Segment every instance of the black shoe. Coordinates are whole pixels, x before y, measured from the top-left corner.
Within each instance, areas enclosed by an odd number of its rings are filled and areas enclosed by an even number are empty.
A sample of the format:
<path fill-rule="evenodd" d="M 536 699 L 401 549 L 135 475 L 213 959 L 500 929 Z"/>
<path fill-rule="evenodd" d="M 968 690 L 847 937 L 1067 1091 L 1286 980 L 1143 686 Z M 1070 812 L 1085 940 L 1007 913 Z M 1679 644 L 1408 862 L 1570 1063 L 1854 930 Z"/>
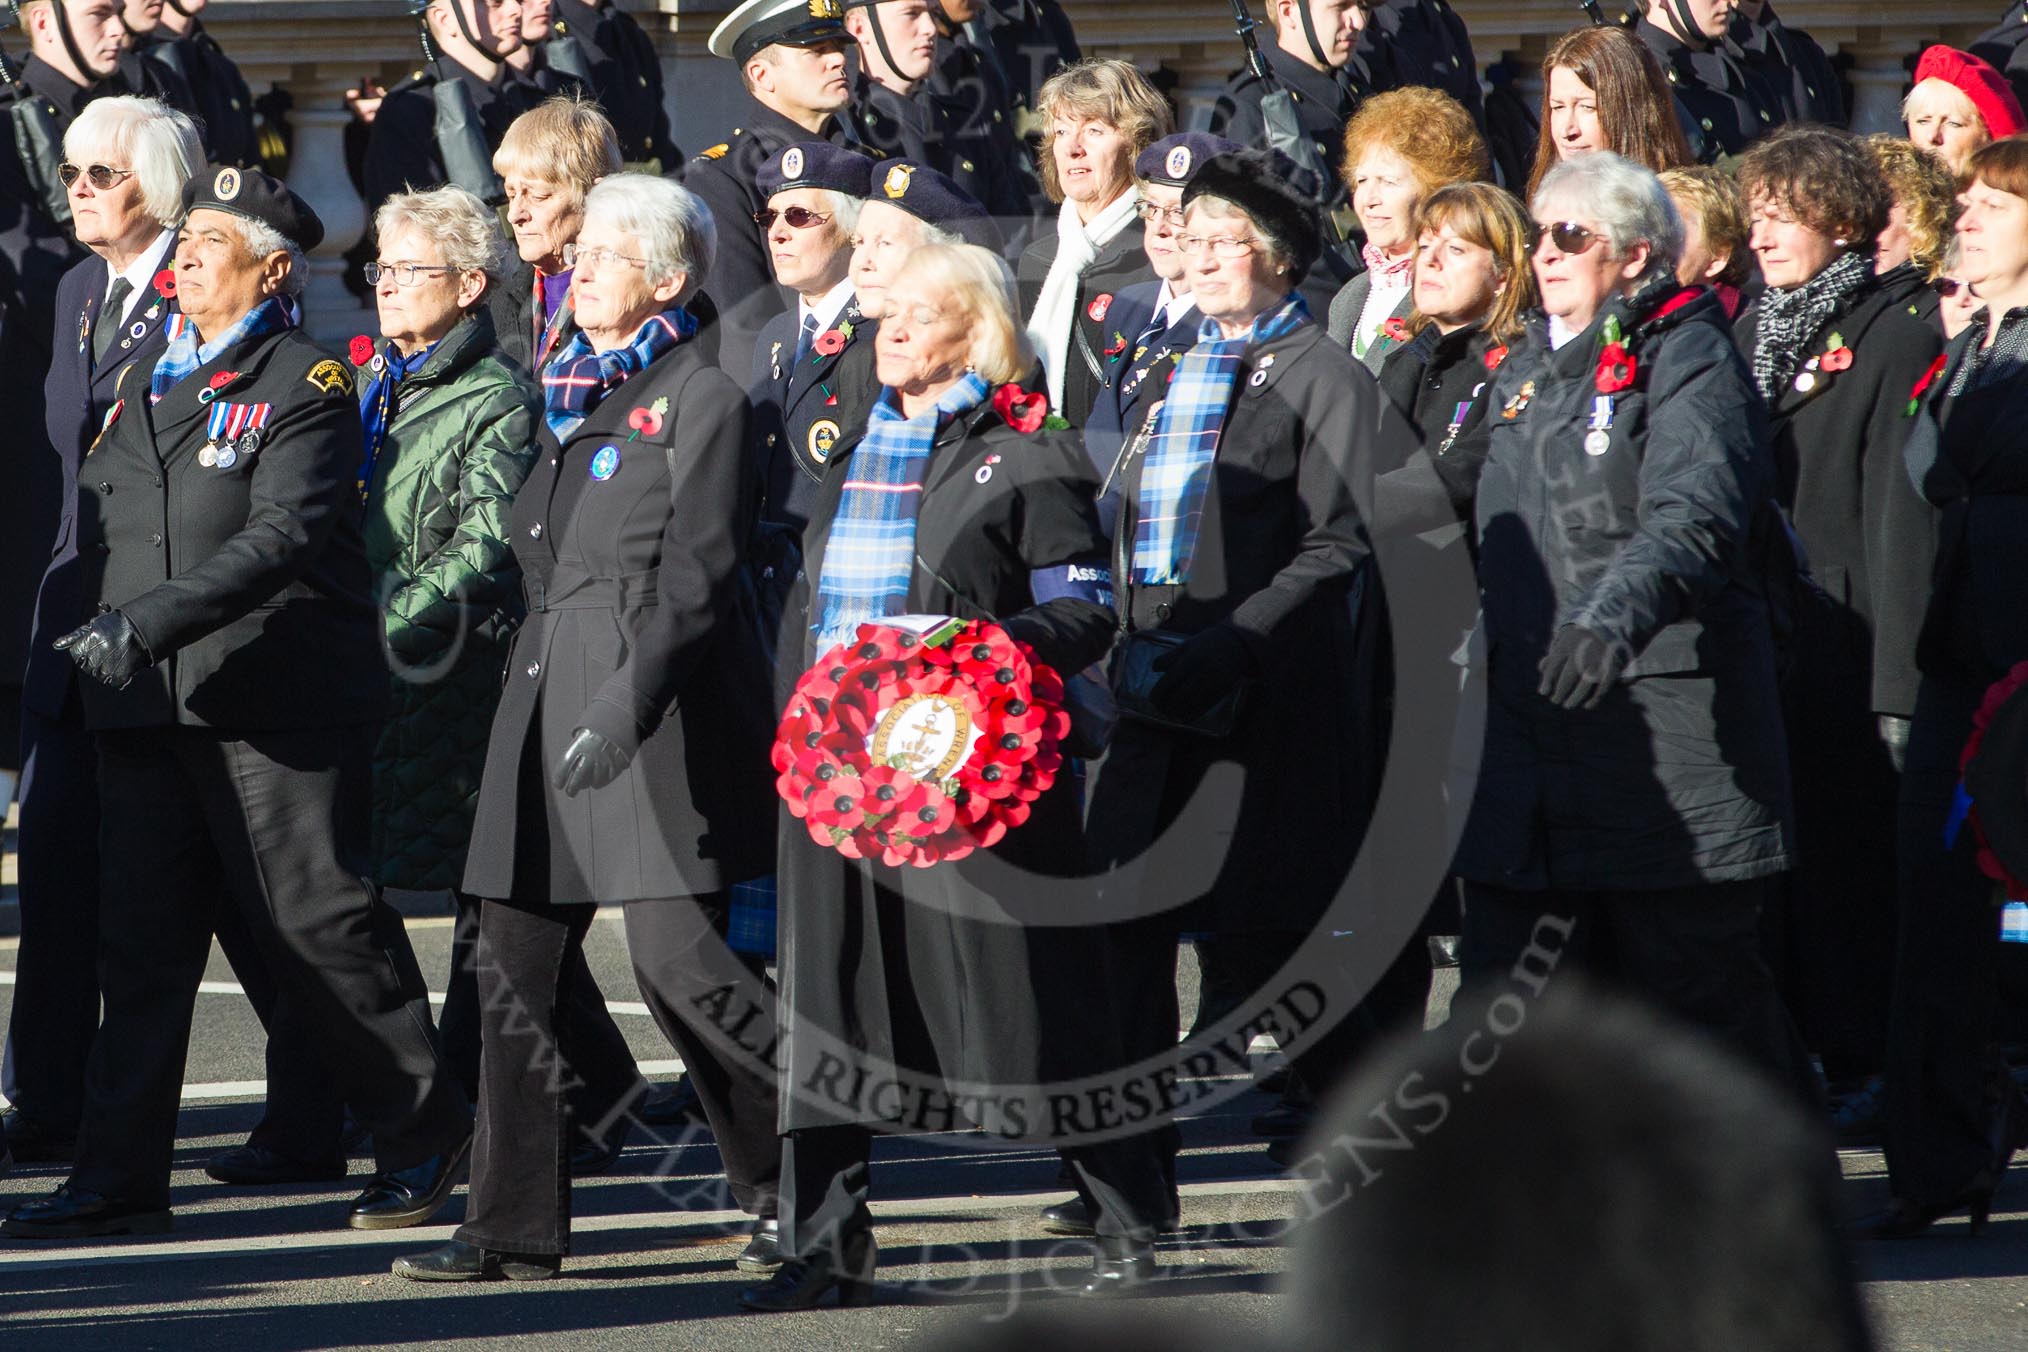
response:
<path fill-rule="evenodd" d="M 1098 1297 L 1118 1295 L 1146 1285 L 1155 1279 L 1158 1270 L 1152 1246 L 1125 1245 L 1117 1247 L 1103 1246 L 1095 1259 L 1091 1275 L 1076 1294 L 1086 1297 Z"/>
<path fill-rule="evenodd" d="M 517 1254 L 489 1250 L 457 1240 L 453 1240 L 436 1249 L 395 1259 L 390 1268 L 394 1275 L 413 1281 L 434 1282 L 494 1280 L 535 1281 L 553 1279 L 560 1271 L 561 1259 L 559 1255 Z"/>
<path fill-rule="evenodd" d="M 1868 1220 L 1863 1229 L 1873 1238 L 1887 1240 L 1911 1238 L 1922 1234 L 1936 1221 L 1961 1210 L 1969 1212 L 1969 1235 L 1977 1238 L 1987 1225 L 1995 1188 L 1989 1181 L 1981 1180 L 1948 1201 L 1930 1204 L 1912 1202 L 1901 1198 L 1892 1199 L 1886 1211 Z"/>
<path fill-rule="evenodd" d="M 1283 1170 L 1290 1168 L 1297 1161 L 1300 1142 L 1294 1138 L 1271 1140 L 1266 1147 L 1266 1153 L 1271 1163 Z"/>
<path fill-rule="evenodd" d="M 758 1218 L 752 1229 L 750 1241 L 735 1259 L 735 1267 L 740 1271 L 763 1275 L 775 1273 L 784 1263 L 780 1248 L 780 1225 L 777 1217 Z"/>
<path fill-rule="evenodd" d="M 342 1161 L 317 1164 L 296 1160 L 250 1143 L 226 1150 L 212 1157 L 205 1166 L 205 1172 L 216 1181 L 233 1186 L 265 1186 L 298 1183 L 335 1181 L 345 1177 L 348 1166 Z"/>
<path fill-rule="evenodd" d="M 666 1089 L 651 1094 L 638 1111 L 639 1120 L 649 1125 L 657 1126 L 706 1125 L 706 1119 L 701 1102 L 686 1074 Z"/>
<path fill-rule="evenodd" d="M 847 1242 L 842 1260 L 831 1251 L 811 1260 L 787 1259 L 769 1280 L 740 1293 L 741 1306 L 754 1312 L 790 1312 L 817 1308 L 835 1290 L 839 1307 L 872 1304 L 875 1292 L 874 1275 L 877 1263 L 876 1247 L 869 1231 L 860 1231 Z"/>
<path fill-rule="evenodd" d="M 1042 1229 L 1047 1233 L 1071 1237 L 1096 1237 L 1096 1221 L 1089 1204 L 1081 1197 L 1073 1197 L 1061 1203 L 1046 1207 L 1041 1211 Z M 1170 1210 L 1157 1221 L 1157 1230 L 1164 1232 L 1174 1231 L 1180 1223 L 1180 1200 L 1173 1195 L 1169 1198 Z"/>
<path fill-rule="evenodd" d="M 373 1230 L 403 1228 L 424 1223 L 442 1207 L 464 1175 L 473 1139 L 467 1134 L 455 1148 L 408 1169 L 376 1175 L 349 1208 L 348 1223 L 352 1228 Z"/>
<path fill-rule="evenodd" d="M 166 1207 L 133 1204 L 108 1197 L 63 1183 L 47 1198 L 17 1206 L 0 1225 L 0 1233 L 15 1238 L 88 1238 L 111 1235 L 146 1235 L 166 1233 L 172 1228 L 172 1213 Z"/>
<path fill-rule="evenodd" d="M 43 1124 L 15 1109 L 11 1108 L 0 1114 L 0 1130 L 5 1132 L 7 1148 L 16 1163 L 71 1163 L 75 1156 L 77 1136 L 75 1128 L 62 1129 Z"/>
<path fill-rule="evenodd" d="M 605 1173 L 619 1160 L 631 1130 L 631 1120 L 622 1116 L 604 1140 L 582 1139 L 572 1151 L 569 1160 L 569 1170 L 572 1177 L 587 1177 Z"/>
<path fill-rule="evenodd" d="M 1251 1121 L 1250 1128 L 1254 1136 L 1272 1139 L 1297 1139 L 1306 1133 L 1314 1117 L 1314 1108 L 1308 1104 L 1300 1105 L 1284 1102 L 1255 1116 Z"/>

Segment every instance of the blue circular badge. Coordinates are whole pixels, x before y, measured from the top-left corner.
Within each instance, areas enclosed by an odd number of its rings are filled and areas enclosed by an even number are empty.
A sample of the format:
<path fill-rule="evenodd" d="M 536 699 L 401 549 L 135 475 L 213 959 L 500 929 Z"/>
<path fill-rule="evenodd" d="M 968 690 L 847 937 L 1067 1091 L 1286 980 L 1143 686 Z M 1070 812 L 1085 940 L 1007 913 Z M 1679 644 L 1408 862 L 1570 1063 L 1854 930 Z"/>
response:
<path fill-rule="evenodd" d="M 620 460 L 619 450 L 614 445 L 606 445 L 599 450 L 591 460 L 589 472 L 593 480 L 604 481 L 610 479 L 618 471 Z"/>

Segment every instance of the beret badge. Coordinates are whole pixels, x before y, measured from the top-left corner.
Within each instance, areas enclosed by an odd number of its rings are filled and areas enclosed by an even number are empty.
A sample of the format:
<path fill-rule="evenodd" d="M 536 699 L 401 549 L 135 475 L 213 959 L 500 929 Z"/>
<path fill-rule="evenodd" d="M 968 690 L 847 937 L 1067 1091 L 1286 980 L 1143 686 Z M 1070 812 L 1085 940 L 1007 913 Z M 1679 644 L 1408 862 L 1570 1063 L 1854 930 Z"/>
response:
<path fill-rule="evenodd" d="M 229 202 L 236 198 L 241 188 L 241 177 L 237 169 L 227 167 L 219 170 L 214 180 L 213 189 L 214 198 L 222 202 Z"/>
<path fill-rule="evenodd" d="M 904 197 L 908 189 L 913 170 L 912 166 L 902 165 L 894 165 L 888 172 L 883 184 L 883 190 L 888 198 L 897 200 Z"/>

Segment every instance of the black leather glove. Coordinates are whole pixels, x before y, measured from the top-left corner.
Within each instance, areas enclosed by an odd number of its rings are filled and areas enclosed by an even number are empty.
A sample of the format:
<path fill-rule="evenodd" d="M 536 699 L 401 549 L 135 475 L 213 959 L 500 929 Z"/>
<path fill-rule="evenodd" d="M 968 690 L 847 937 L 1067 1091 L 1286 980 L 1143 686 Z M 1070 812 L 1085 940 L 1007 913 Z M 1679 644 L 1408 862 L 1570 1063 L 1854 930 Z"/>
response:
<path fill-rule="evenodd" d="M 1878 729 L 1879 737 L 1889 756 L 1892 767 L 1897 773 L 1904 771 L 1912 720 L 1904 717 L 1883 714 L 1878 716 Z"/>
<path fill-rule="evenodd" d="M 592 729 L 580 727 L 573 732 L 571 741 L 558 763 L 553 775 L 553 785 L 567 796 L 575 796 L 585 790 L 605 787 L 618 778 L 631 761 L 633 754 Z"/>
<path fill-rule="evenodd" d="M 1595 633 L 1578 625 L 1565 625 L 1555 634 L 1548 652 L 1539 665 L 1541 676 L 1538 693 L 1565 709 L 1593 708 L 1619 680 L 1627 664 L 1620 648 Z"/>
<path fill-rule="evenodd" d="M 1213 707 L 1241 681 L 1258 673 L 1252 652 L 1236 631 L 1223 624 L 1210 627 L 1153 661 L 1153 669 L 1163 674 L 1148 696 L 1154 703 L 1183 720 L 1193 719 Z"/>
<path fill-rule="evenodd" d="M 81 672 L 115 689 L 123 689 L 143 670 L 152 664 L 152 656 L 128 618 L 120 610 L 111 610 L 55 640 L 53 647 L 68 654 Z"/>

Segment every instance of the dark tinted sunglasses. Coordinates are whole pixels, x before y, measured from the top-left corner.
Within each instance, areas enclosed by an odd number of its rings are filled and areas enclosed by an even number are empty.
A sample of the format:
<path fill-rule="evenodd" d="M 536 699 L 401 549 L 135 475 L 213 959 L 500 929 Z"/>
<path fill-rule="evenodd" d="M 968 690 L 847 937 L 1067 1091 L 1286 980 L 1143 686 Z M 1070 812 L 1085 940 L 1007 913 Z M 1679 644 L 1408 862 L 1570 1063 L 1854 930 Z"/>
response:
<path fill-rule="evenodd" d="M 1956 297 L 1964 287 L 1964 283 L 1956 279 L 1948 277 L 1940 277 L 1931 283 L 1931 287 L 1940 297 L 1947 298 Z"/>
<path fill-rule="evenodd" d="M 764 230 L 770 229 L 779 216 L 785 218 L 790 228 L 805 229 L 828 222 L 832 219 L 831 215 L 818 213 L 801 206 L 793 206 L 779 212 L 771 207 L 752 213 L 752 219 Z"/>
<path fill-rule="evenodd" d="M 114 169 L 101 164 L 95 164 L 85 168 L 66 162 L 59 165 L 57 172 L 61 184 L 68 189 L 82 174 L 97 191 L 107 191 L 134 173 L 131 169 Z"/>
<path fill-rule="evenodd" d="M 1536 223 L 1531 251 L 1538 251 L 1545 240 L 1552 241 L 1559 252 L 1566 255 L 1580 255 L 1603 237 L 1588 228 L 1573 222 L 1556 222 L 1548 224 Z"/>

